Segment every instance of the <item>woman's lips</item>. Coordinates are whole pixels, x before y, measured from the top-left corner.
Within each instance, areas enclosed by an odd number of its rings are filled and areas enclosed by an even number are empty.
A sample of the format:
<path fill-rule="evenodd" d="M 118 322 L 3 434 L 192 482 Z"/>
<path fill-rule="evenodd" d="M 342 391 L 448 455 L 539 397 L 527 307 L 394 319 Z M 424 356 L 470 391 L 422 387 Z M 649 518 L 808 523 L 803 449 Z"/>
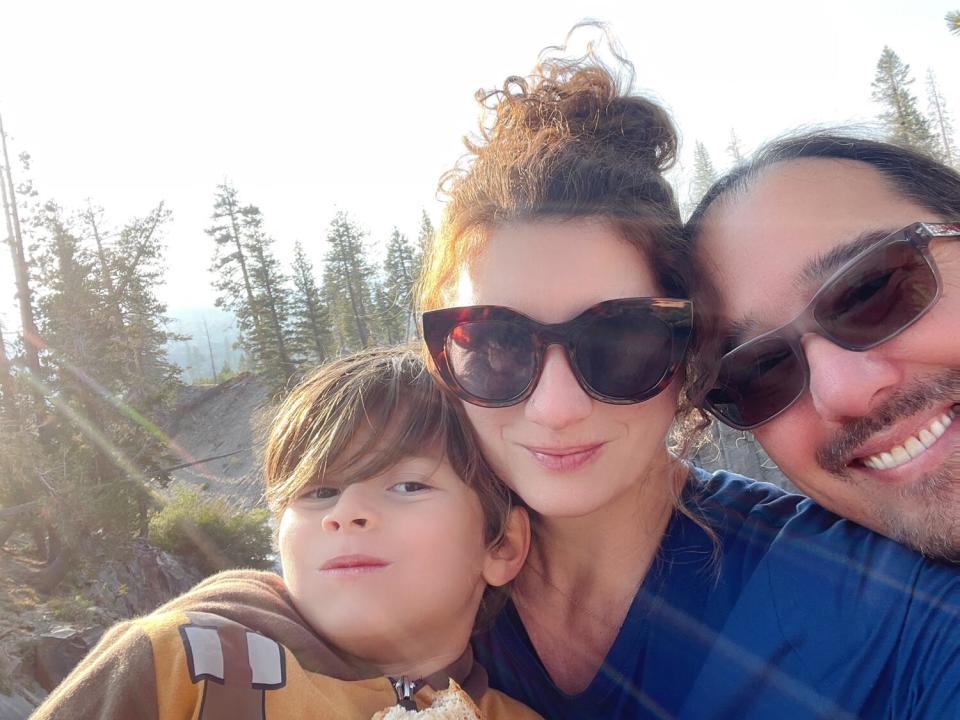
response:
<path fill-rule="evenodd" d="M 357 554 L 338 556 L 327 561 L 319 568 L 320 572 L 329 575 L 352 575 L 373 572 L 387 567 L 390 563 L 382 559 L 371 556 Z"/>
<path fill-rule="evenodd" d="M 553 471 L 571 471 L 579 469 L 596 458 L 603 447 L 603 443 L 593 445 L 564 448 L 550 448 L 526 447 L 535 461 L 546 469 Z"/>

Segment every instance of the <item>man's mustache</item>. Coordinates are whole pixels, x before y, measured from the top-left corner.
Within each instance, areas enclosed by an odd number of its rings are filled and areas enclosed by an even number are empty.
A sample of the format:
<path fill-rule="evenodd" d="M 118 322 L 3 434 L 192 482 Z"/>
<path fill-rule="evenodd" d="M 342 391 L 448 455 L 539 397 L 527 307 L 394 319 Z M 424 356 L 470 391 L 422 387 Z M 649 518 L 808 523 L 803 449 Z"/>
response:
<path fill-rule="evenodd" d="M 944 402 L 960 402 L 960 369 L 950 369 L 941 373 L 918 380 L 896 391 L 873 412 L 868 416 L 851 420 L 840 429 L 833 438 L 822 445 L 816 452 L 816 460 L 822 468 L 836 475 L 845 475 L 859 447 L 875 434 L 891 426 L 901 419 L 921 412 Z"/>

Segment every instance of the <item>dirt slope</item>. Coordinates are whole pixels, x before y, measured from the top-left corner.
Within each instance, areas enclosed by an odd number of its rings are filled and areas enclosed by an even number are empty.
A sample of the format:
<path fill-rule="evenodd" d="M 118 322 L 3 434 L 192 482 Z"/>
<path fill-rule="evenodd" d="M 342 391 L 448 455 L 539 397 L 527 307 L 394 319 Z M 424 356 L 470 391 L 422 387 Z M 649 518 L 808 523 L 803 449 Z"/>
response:
<path fill-rule="evenodd" d="M 173 488 L 180 484 L 228 498 L 239 506 L 250 507 L 259 504 L 261 496 L 260 452 L 264 429 L 269 421 L 272 407 L 268 389 L 257 377 L 247 373 L 215 386 L 190 386 L 186 387 L 178 410 L 166 428 L 183 463 L 209 458 L 218 458 L 173 472 Z"/>

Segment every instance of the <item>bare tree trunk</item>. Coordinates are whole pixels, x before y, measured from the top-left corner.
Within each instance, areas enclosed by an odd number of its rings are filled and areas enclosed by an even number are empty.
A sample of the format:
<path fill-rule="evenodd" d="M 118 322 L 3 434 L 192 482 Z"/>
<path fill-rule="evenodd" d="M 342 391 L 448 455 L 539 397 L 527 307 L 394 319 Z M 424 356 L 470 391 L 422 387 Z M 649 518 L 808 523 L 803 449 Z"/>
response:
<path fill-rule="evenodd" d="M 72 566 L 73 554 L 68 546 L 61 545 L 59 553 L 53 558 L 47 567 L 27 578 L 28 583 L 39 592 L 47 594 L 53 591 L 66 576 Z"/>
<path fill-rule="evenodd" d="M 231 203 L 229 207 L 229 214 L 233 238 L 236 250 L 236 255 L 241 271 L 250 310 L 258 343 L 262 343 L 263 339 L 259 307 L 256 301 L 246 264 L 246 260 L 242 245 L 241 237 L 236 218 L 236 207 L 231 198 Z"/>
<path fill-rule="evenodd" d="M 39 339 L 34 318 L 28 272 L 14 186 L 3 125 L 0 116 L 0 142 L 2 142 L 3 158 L 5 169 L 5 182 L 0 182 L 3 188 L 2 197 L 14 265 L 18 299 L 20 307 L 22 329 L 27 366 L 36 379 L 40 379 L 41 371 L 38 350 Z M 42 398 L 37 405 L 38 414 L 42 414 Z"/>
<path fill-rule="evenodd" d="M 19 412 L 16 401 L 13 379 L 10 370 L 10 362 L 6 352 L 5 342 L 3 338 L 3 330 L 2 323 L 0 323 L 0 391 L 3 395 L 3 411 L 10 421 L 17 423 L 19 419 Z"/>
<path fill-rule="evenodd" d="M 213 383 L 216 384 L 218 374 L 216 369 L 210 336 L 205 316 L 202 316 L 202 322 L 207 342 L 209 355 L 211 366 Z"/>

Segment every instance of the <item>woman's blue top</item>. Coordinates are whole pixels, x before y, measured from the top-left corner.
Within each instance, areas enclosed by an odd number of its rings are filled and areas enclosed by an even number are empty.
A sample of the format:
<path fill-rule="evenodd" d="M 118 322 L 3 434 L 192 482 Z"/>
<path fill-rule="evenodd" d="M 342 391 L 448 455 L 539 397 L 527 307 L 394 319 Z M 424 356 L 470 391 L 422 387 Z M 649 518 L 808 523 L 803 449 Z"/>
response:
<path fill-rule="evenodd" d="M 720 553 L 703 529 L 682 514 L 674 512 L 655 563 L 640 588 L 600 671 L 583 693 L 568 696 L 555 687 L 534 650 L 513 604 L 508 604 L 491 630 L 473 640 L 477 656 L 490 674 L 491 684 L 550 718 L 714 718 L 784 720 L 815 718 L 960 718 L 960 568 L 932 561 L 898 544 L 828 512 L 805 497 L 785 493 L 774 486 L 723 472 L 710 475 L 695 469 L 683 498 L 717 533 Z"/>

